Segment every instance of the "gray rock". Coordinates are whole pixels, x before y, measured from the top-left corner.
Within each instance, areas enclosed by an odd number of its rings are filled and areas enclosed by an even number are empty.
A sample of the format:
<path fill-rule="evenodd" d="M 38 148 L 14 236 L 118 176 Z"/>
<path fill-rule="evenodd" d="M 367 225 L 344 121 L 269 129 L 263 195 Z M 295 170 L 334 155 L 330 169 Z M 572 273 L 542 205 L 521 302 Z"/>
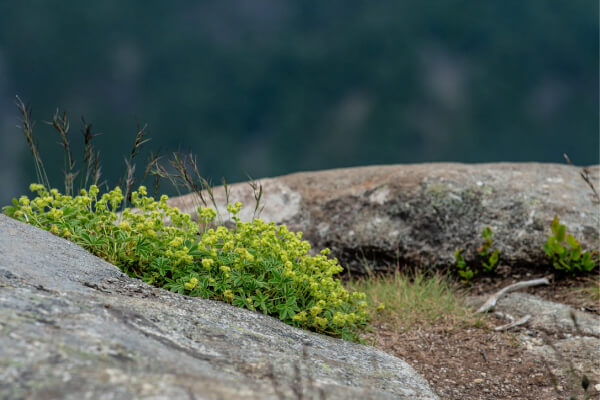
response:
<path fill-rule="evenodd" d="M 554 375 L 564 378 L 578 386 L 582 376 L 586 375 L 592 383 L 600 382 L 600 316 L 590 313 L 576 310 L 567 305 L 544 300 L 536 296 L 524 293 L 515 292 L 508 294 L 499 300 L 494 310 L 498 315 L 517 320 L 528 314 L 533 317 L 523 326 L 515 329 L 519 334 L 519 340 L 524 349 L 535 357 L 543 359 L 550 370 Z M 472 299 L 473 303 L 479 305 L 485 300 L 482 296 Z"/>
<path fill-rule="evenodd" d="M 296 329 L 270 317 L 217 302 L 170 293 L 147 285 L 123 274 L 115 267 L 91 255 L 81 248 L 49 233 L 0 215 L 0 399 L 301 399 L 434 399 L 438 398 L 406 362 L 375 349 Z"/>
<path fill-rule="evenodd" d="M 566 378 L 570 381 L 574 381 L 576 387 L 579 386 L 582 376 L 586 375 L 593 384 L 600 382 L 600 339 L 596 337 L 583 336 L 574 336 L 568 338 L 562 339 L 552 342 L 546 342 L 529 338 L 522 337 L 525 348 L 530 353 L 547 361 L 548 366 L 554 375 Z"/>
<path fill-rule="evenodd" d="M 500 250 L 501 263 L 512 266 L 537 267 L 549 263 L 542 248 L 550 232 L 550 223 L 556 214 L 586 249 L 597 249 L 599 244 L 600 213 L 592 191 L 579 175 L 580 169 L 569 165 L 529 163 L 463 164 L 430 164 L 379 166 L 301 173 L 260 180 L 264 188 L 262 219 L 288 225 L 291 230 L 304 232 L 304 237 L 316 248 L 329 247 L 345 268 L 364 273 L 365 263 L 376 269 L 383 269 L 396 264 L 444 268 L 455 265 L 454 251 L 463 247 L 466 261 L 474 261 L 484 227 L 490 226 L 493 231 L 494 246 Z M 231 185 L 231 201 L 241 200 L 247 207 L 242 219 L 250 220 L 255 202 L 252 191 L 247 183 Z M 194 194 L 171 199 L 171 204 L 193 214 L 199 202 Z M 600 166 L 589 167 L 592 182 L 600 182 Z M 215 188 L 216 203 L 224 204 L 223 187 Z"/>
<path fill-rule="evenodd" d="M 586 335 L 600 337 L 600 318 L 598 315 L 573 309 L 568 305 L 544 300 L 536 296 L 524 293 L 510 293 L 500 299 L 496 305 L 495 310 L 512 316 L 518 319 L 527 314 L 533 315 L 527 325 L 533 329 L 543 330 L 550 334 L 561 334 Z"/>

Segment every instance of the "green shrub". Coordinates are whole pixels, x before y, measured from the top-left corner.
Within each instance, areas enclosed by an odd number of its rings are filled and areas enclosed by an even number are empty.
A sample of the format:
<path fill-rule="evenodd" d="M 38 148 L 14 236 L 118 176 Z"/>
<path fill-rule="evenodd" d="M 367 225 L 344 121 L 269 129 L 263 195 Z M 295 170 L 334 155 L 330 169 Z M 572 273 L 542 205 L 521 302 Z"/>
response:
<path fill-rule="evenodd" d="M 469 284 L 472 278 L 476 275 L 477 271 L 472 270 L 467 264 L 462 256 L 461 252 L 462 254 L 463 249 L 458 249 L 455 253 L 455 257 L 457 265 L 457 271 L 458 275 L 462 278 L 464 283 Z"/>
<path fill-rule="evenodd" d="M 582 247 L 575 237 L 566 233 L 566 226 L 561 224 L 556 215 L 551 224 L 551 229 L 552 233 L 543 247 L 552 264 L 556 269 L 572 275 L 580 274 L 590 272 L 598 265 L 597 251 L 592 252 L 588 251 L 582 252 Z"/>
<path fill-rule="evenodd" d="M 497 249 L 490 253 L 490 249 L 493 247 L 492 235 L 492 231 L 490 227 L 485 227 L 482 232 L 482 237 L 484 240 L 480 247 L 477 250 L 481 263 L 482 268 L 485 273 L 495 273 L 495 268 L 499 260 L 499 250 Z M 479 271 L 479 269 L 471 269 L 463 258 L 462 253 L 463 249 L 459 249 L 454 253 L 455 257 L 458 275 L 462 278 L 464 283 L 468 284 L 471 280 Z"/>
<path fill-rule="evenodd" d="M 490 250 L 493 244 L 492 237 L 492 231 L 490 227 L 486 227 L 482 232 L 482 236 L 484 240 L 483 244 L 477 249 L 479 255 L 483 258 L 482 265 L 484 271 L 489 273 L 494 272 L 496 264 L 498 263 L 499 257 L 499 250 L 495 249 L 490 255 Z"/>
<path fill-rule="evenodd" d="M 50 231 L 82 246 L 94 254 L 114 264 L 131 276 L 139 278 L 150 284 L 183 294 L 219 300 L 277 317 L 288 324 L 355 341 L 359 340 L 359 332 L 368 326 L 368 318 L 364 293 L 358 292 L 349 293 L 334 276 L 343 270 L 336 259 L 327 259 L 328 249 L 315 256 L 308 255 L 310 244 L 301 239 L 301 233 L 291 233 L 286 227 L 256 219 L 251 222 L 241 222 L 238 216 L 242 205 L 238 203 L 227 208 L 236 226 L 232 229 L 213 225 L 216 214 L 213 209 L 198 207 L 199 222 L 195 222 L 189 215 L 167 205 L 167 196 L 163 195 L 158 202 L 148 196 L 144 185 L 131 194 L 131 204 L 135 209 L 125 208 L 120 216 L 117 212 L 124 197 L 119 187 L 100 196 L 98 187 L 93 185 L 76 196 L 63 195 L 55 189 L 49 191 L 39 184 L 32 184 L 30 189 L 38 194 L 32 201 L 26 196 L 13 200 L 13 206 L 5 207 L 4 212 L 12 217 Z"/>

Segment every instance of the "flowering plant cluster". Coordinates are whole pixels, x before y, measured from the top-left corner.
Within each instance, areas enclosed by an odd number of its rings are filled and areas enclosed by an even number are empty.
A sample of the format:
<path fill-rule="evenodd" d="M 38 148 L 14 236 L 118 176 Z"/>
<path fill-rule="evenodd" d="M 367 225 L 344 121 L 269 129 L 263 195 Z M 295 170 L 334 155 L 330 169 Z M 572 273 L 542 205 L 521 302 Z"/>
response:
<path fill-rule="evenodd" d="M 166 194 L 156 202 L 141 185 L 131 196 L 131 208 L 126 208 L 119 214 L 124 197 L 119 187 L 101 195 L 95 185 L 75 196 L 62 195 L 56 188 L 49 191 L 42 185 L 33 183 L 29 188 L 38 195 L 31 200 L 26 196 L 13 200 L 13 206 L 5 207 L 4 212 L 14 218 L 34 225 L 70 240 L 120 268 L 129 275 L 139 278 L 150 284 L 183 294 L 218 300 L 274 316 L 291 325 L 350 340 L 359 341 L 359 332 L 368 326 L 365 296 L 362 292 L 348 292 L 334 276 L 343 270 L 336 260 L 328 258 L 328 248 L 315 256 L 309 255 L 310 244 L 300 239 L 303 234 L 289 232 L 287 228 L 255 219 L 251 222 L 243 222 L 238 218 L 242 203 L 229 204 L 227 209 L 236 225 L 231 229 L 213 224 L 217 213 L 213 209 L 198 207 L 199 220 L 195 222 L 190 215 L 168 206 Z"/>

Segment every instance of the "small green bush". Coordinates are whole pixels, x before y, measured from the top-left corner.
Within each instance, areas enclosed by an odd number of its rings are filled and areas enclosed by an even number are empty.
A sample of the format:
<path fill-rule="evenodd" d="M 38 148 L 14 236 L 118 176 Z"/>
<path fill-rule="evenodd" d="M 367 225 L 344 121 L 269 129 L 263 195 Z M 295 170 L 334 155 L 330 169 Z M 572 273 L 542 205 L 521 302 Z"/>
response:
<path fill-rule="evenodd" d="M 301 233 L 292 233 L 285 227 L 255 219 L 251 222 L 243 222 L 238 218 L 242 204 L 228 205 L 228 210 L 235 222 L 234 229 L 213 225 L 216 214 L 213 209 L 198 207 L 199 222 L 193 221 L 190 215 L 168 206 L 166 194 L 157 201 L 148 196 L 144 185 L 130 195 L 132 208 L 126 208 L 117 214 L 124 197 L 119 187 L 100 196 L 98 187 L 93 185 L 76 196 L 62 195 L 56 188 L 49 191 L 41 184 L 32 184 L 30 189 L 38 195 L 31 200 L 26 196 L 13 200 L 13 206 L 5 207 L 4 212 L 12 217 L 50 231 L 82 246 L 94 254 L 114 264 L 131 276 L 139 278 L 150 284 L 183 294 L 218 300 L 274 316 L 291 325 L 350 340 L 359 341 L 359 332 L 369 325 L 364 292 L 348 292 L 334 276 L 343 270 L 336 259 L 327 259 L 328 249 L 315 256 L 308 255 L 310 244 L 301 239 Z"/>
<path fill-rule="evenodd" d="M 591 272 L 598 264 L 597 251 L 592 252 L 588 251 L 583 252 L 580 244 L 574 236 L 566 233 L 566 226 L 561 224 L 556 215 L 551 224 L 551 229 L 552 233 L 543 247 L 553 266 L 558 270 L 574 275 Z"/>
<path fill-rule="evenodd" d="M 477 271 L 472 269 L 468 266 L 461 253 L 462 253 L 463 249 L 458 249 L 454 254 L 456 259 L 457 271 L 458 275 L 462 278 L 465 284 L 469 284 L 471 280 L 477 273 Z"/>
<path fill-rule="evenodd" d="M 485 273 L 495 273 L 495 268 L 499 260 L 499 250 L 497 249 L 490 253 L 490 249 L 493 247 L 492 235 L 492 231 L 490 227 L 485 227 L 482 232 L 482 237 L 484 240 L 480 247 L 477 250 L 479 256 L 481 260 L 481 264 L 482 268 Z M 464 283 L 469 284 L 471 280 L 479 271 L 479 269 L 471 269 L 463 258 L 462 253 L 463 249 L 459 249 L 454 253 L 456 262 L 457 270 L 458 275 L 462 278 Z"/>
<path fill-rule="evenodd" d="M 490 255 L 490 250 L 493 244 L 492 237 L 492 231 L 490 227 L 486 227 L 482 232 L 482 237 L 485 239 L 481 246 L 477 249 L 479 255 L 483 258 L 482 265 L 484 271 L 490 273 L 494 272 L 494 271 L 499 259 L 499 250 L 495 249 Z"/>

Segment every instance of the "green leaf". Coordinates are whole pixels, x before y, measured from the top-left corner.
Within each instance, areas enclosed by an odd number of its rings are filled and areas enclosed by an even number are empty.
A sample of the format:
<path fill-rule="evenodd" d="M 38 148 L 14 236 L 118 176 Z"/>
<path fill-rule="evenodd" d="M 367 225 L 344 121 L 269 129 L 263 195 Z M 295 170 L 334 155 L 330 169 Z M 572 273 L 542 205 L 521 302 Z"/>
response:
<path fill-rule="evenodd" d="M 582 262 L 582 265 L 583 269 L 587 272 L 591 272 L 595 267 L 595 263 L 591 260 L 589 260 L 585 262 Z"/>
<path fill-rule="evenodd" d="M 286 318 L 291 318 L 295 315 L 295 311 L 299 311 L 300 310 L 297 304 L 295 297 L 289 297 L 285 303 L 280 304 L 275 307 L 279 312 L 279 318 L 283 320 L 288 319 Z"/>
<path fill-rule="evenodd" d="M 488 240 L 491 240 L 492 235 L 492 231 L 490 227 L 485 227 L 482 232 L 482 237 Z"/>
<path fill-rule="evenodd" d="M 497 248 L 492 254 L 490 257 L 489 262 L 492 267 L 496 265 L 499 259 L 499 251 Z"/>
<path fill-rule="evenodd" d="M 575 237 L 573 235 L 569 234 L 567 237 L 567 243 L 573 248 L 579 248 L 581 251 L 581 247 L 579 243 Z"/>
<path fill-rule="evenodd" d="M 556 235 L 556 239 L 558 243 L 562 243 L 565 239 L 566 229 L 565 225 L 560 225 L 557 230 Z"/>
<path fill-rule="evenodd" d="M 554 250 L 560 259 L 565 259 L 567 256 L 567 252 L 568 252 L 567 248 L 561 246 L 557 246 Z"/>
<path fill-rule="evenodd" d="M 576 261 L 575 262 L 579 260 L 581 255 L 581 248 L 579 245 L 571 250 L 569 259 L 572 261 Z"/>
<path fill-rule="evenodd" d="M 572 267 L 561 259 L 561 260 L 558 261 L 562 268 L 560 269 L 563 269 L 567 271 L 569 271 L 573 268 Z"/>
<path fill-rule="evenodd" d="M 582 258 L 582 262 L 586 262 L 590 261 L 592 257 L 591 258 L 591 253 L 586 251 L 583 255 Z"/>
<path fill-rule="evenodd" d="M 552 246 L 549 244 L 547 243 L 543 245 L 543 248 L 546 254 L 549 258 L 552 258 L 554 256 L 554 252 Z M 549 240 L 550 242 L 550 239 Z"/>
<path fill-rule="evenodd" d="M 3 213 L 12 218 L 14 217 L 14 213 L 18 210 L 16 209 L 18 208 L 10 206 L 7 206 L 3 207 Z"/>
<path fill-rule="evenodd" d="M 558 232 L 560 225 L 560 224 L 559 220 L 557 216 L 555 216 L 551 224 L 551 228 L 552 232 L 556 235 Z"/>

